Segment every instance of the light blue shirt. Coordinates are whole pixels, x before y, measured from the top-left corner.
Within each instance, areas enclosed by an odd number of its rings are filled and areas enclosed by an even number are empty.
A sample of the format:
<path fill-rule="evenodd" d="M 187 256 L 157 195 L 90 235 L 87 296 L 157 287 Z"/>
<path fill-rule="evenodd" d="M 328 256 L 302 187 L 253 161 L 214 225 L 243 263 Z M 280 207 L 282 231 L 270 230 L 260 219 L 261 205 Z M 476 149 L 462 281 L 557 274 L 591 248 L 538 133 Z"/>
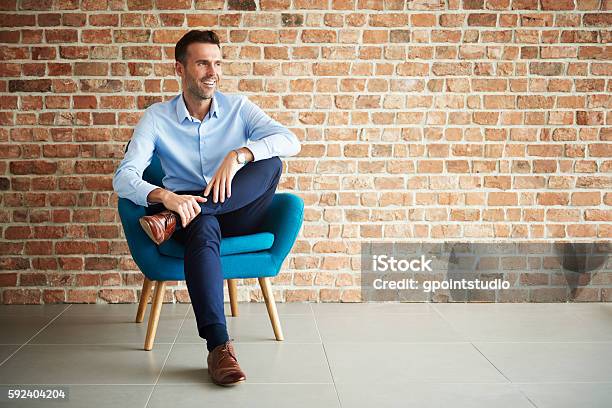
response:
<path fill-rule="evenodd" d="M 276 156 L 284 157 L 296 155 L 300 150 L 300 143 L 296 136 L 284 126 L 270 117 L 244 95 L 234 94 L 225 94 L 215 91 L 209 112 L 202 122 L 190 115 L 181 94 L 166 102 L 155 103 L 145 110 L 144 114 L 135 129 L 125 156 L 115 173 L 113 179 L 113 187 L 119 197 L 126 198 L 141 206 L 148 206 L 147 197 L 150 192 L 159 187 L 142 180 L 142 174 L 149 165 L 154 154 L 158 155 L 165 176 L 162 181 L 164 188 L 171 191 L 192 190 L 203 190 L 210 181 L 225 157 L 232 150 L 247 146 L 252 151 L 255 161 L 266 159 Z"/>

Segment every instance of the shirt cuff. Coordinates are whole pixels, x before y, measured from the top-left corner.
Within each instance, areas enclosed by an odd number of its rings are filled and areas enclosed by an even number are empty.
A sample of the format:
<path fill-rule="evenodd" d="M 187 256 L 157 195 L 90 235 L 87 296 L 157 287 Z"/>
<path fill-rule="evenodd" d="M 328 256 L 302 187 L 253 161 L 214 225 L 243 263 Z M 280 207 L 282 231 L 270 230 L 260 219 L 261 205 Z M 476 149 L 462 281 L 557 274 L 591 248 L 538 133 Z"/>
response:
<path fill-rule="evenodd" d="M 151 204 L 156 204 L 154 203 L 149 203 L 147 200 L 148 194 L 152 191 L 161 187 L 151 184 L 147 183 L 138 189 L 137 195 L 138 199 L 138 204 L 142 206 L 147 207 Z"/>
<path fill-rule="evenodd" d="M 272 157 L 273 156 L 269 150 L 268 146 L 264 139 L 254 141 L 248 140 L 246 146 L 252 152 L 254 157 L 254 161 L 264 160 Z"/>

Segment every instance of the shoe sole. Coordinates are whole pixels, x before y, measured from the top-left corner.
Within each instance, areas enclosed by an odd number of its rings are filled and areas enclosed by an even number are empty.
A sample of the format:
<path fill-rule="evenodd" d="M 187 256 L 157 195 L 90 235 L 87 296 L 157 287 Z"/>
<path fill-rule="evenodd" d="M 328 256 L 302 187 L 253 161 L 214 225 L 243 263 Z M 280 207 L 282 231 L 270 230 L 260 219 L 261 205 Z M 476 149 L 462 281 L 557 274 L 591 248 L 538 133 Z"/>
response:
<path fill-rule="evenodd" d="M 229 387 L 244 383 L 245 381 L 245 379 L 232 383 L 220 383 L 214 380 L 210 371 L 209 369 L 208 371 L 209 375 L 214 384 L 221 386 L 224 386 Z"/>
<path fill-rule="evenodd" d="M 154 237 L 154 235 L 149 225 L 143 218 L 139 219 L 139 222 L 142 228 L 147 235 L 155 244 L 159 245 L 160 243 Z"/>

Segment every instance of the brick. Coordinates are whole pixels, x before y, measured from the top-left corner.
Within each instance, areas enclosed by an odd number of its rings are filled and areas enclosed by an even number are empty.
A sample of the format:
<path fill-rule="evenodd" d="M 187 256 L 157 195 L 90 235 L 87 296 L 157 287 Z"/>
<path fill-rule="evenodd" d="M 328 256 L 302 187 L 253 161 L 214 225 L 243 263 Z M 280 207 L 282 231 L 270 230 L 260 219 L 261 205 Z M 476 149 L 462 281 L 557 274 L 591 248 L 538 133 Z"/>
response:
<path fill-rule="evenodd" d="M 538 0 L 511 0 L 511 9 L 514 10 L 537 10 L 538 8 Z"/>
<path fill-rule="evenodd" d="M 148 42 L 151 36 L 151 31 L 146 29 L 137 29 L 125 30 L 113 30 L 113 38 L 115 43 L 123 43 L 144 42 Z"/>
<path fill-rule="evenodd" d="M 260 6 L 261 10 L 286 10 L 290 9 L 291 4 L 291 0 L 260 0 Z"/>
<path fill-rule="evenodd" d="M 542 10 L 574 10 L 575 7 L 574 0 L 542 0 L 541 7 Z"/>
<path fill-rule="evenodd" d="M 155 3 L 156 8 L 161 10 L 176 9 L 190 9 L 192 4 L 191 0 L 156 0 Z"/>
<path fill-rule="evenodd" d="M 3 298 L 3 304 L 40 304 L 41 302 L 42 294 L 41 290 L 37 289 L 7 289 L 2 292 Z"/>
<path fill-rule="evenodd" d="M 96 303 L 97 295 L 97 291 L 94 289 L 68 289 L 67 292 L 66 299 L 68 303 Z"/>
<path fill-rule="evenodd" d="M 425 63 L 409 62 L 405 62 L 407 63 L 402 63 L 397 65 L 397 74 L 403 76 L 423 76 L 428 75 L 429 71 L 429 64 Z"/>
<path fill-rule="evenodd" d="M 75 62 L 74 67 L 74 74 L 80 76 L 105 76 L 108 74 L 109 68 L 108 64 L 104 62 Z"/>
<path fill-rule="evenodd" d="M 612 14 L 608 13 L 586 13 L 583 17 L 583 22 L 586 27 L 610 27 L 612 24 Z"/>
<path fill-rule="evenodd" d="M 36 21 L 36 16 L 33 14 L 14 14 L 0 13 L 0 27 L 15 27 L 34 26 Z"/>
<path fill-rule="evenodd" d="M 326 0 L 294 0 L 293 5 L 294 8 L 299 9 L 326 9 L 328 6 L 328 1 Z"/>
<path fill-rule="evenodd" d="M 476 26 L 495 27 L 497 20 L 497 14 L 487 13 L 475 13 L 468 15 L 468 26 Z"/>
<path fill-rule="evenodd" d="M 27 174 L 55 174 L 57 167 L 57 163 L 53 162 L 37 161 L 12 161 L 9 166 L 12 174 L 22 175 Z"/>
<path fill-rule="evenodd" d="M 82 13 L 66 13 L 62 15 L 62 24 L 66 26 L 79 27 L 81 27 L 85 25 L 87 18 L 86 14 Z"/>
<path fill-rule="evenodd" d="M 315 75 L 320 76 L 329 76 L 348 75 L 350 67 L 349 63 L 340 62 L 336 63 L 326 63 L 315 63 L 313 67 L 313 71 Z"/>
<path fill-rule="evenodd" d="M 484 0 L 463 0 L 462 3 L 463 9 L 470 10 L 480 10 L 484 9 Z"/>
<path fill-rule="evenodd" d="M 567 205 L 569 202 L 569 193 L 562 193 L 544 192 L 537 194 L 536 201 L 538 205 Z"/>
<path fill-rule="evenodd" d="M 594 144 L 589 144 L 588 147 L 589 155 L 592 157 L 606 157 L 608 158 L 612 156 L 612 144 L 608 143 L 598 143 Z"/>
<path fill-rule="evenodd" d="M 390 14 L 381 14 L 377 15 L 375 14 L 369 16 L 369 25 L 375 27 L 400 27 L 408 25 L 408 15 L 404 14 L 396 13 L 392 13 Z"/>
<path fill-rule="evenodd" d="M 516 193 L 508 192 L 492 192 L 488 194 L 487 205 L 497 206 L 518 205 L 518 198 Z"/>
<path fill-rule="evenodd" d="M 410 14 L 410 25 L 417 27 L 434 27 L 436 24 L 436 18 L 435 14 L 415 14 Z"/>
<path fill-rule="evenodd" d="M 119 26 L 119 16 L 116 14 L 93 14 L 89 16 L 88 22 L 90 26 L 102 26 L 100 27 L 109 26 Z"/>
<path fill-rule="evenodd" d="M 145 46 L 134 47 L 132 46 L 127 46 L 122 48 L 122 54 L 123 58 L 127 59 L 146 60 L 161 60 L 161 51 L 159 47 Z"/>
<path fill-rule="evenodd" d="M 307 30 L 303 30 L 301 36 L 302 42 L 307 43 L 331 43 L 337 41 L 336 32 L 332 30 L 314 30 L 311 29 Z"/>
<path fill-rule="evenodd" d="M 32 59 L 37 60 L 52 60 L 56 58 L 56 49 L 51 47 L 32 47 L 31 52 L 32 50 Z"/>
<path fill-rule="evenodd" d="M 82 79 L 79 81 L 80 90 L 86 92 L 101 92 L 105 93 L 112 92 L 119 92 L 122 88 L 122 83 L 120 80 L 98 79 Z"/>
<path fill-rule="evenodd" d="M 51 92 L 51 80 L 43 79 L 38 80 L 9 80 L 9 92 Z"/>

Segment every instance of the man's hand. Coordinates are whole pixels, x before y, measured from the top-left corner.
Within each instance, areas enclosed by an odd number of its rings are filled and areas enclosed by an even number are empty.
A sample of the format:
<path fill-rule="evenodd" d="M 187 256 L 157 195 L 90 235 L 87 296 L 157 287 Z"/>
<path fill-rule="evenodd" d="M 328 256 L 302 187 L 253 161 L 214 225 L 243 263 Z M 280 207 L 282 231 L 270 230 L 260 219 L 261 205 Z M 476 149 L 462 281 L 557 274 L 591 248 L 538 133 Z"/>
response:
<path fill-rule="evenodd" d="M 224 202 L 226 198 L 231 198 L 231 184 L 235 175 L 242 165 L 237 162 L 237 153 L 234 151 L 230 151 L 227 155 L 211 180 L 206 187 L 203 194 L 204 196 L 208 196 L 212 190 L 213 196 L 213 202 L 216 203 L 219 201 Z M 240 150 L 245 152 L 246 156 L 246 162 L 253 161 L 253 153 L 247 148 L 241 148 Z"/>
<path fill-rule="evenodd" d="M 182 227 L 186 227 L 201 211 L 199 203 L 203 203 L 207 201 L 207 199 L 201 196 L 185 195 L 179 195 L 167 190 L 167 194 L 164 194 L 162 202 L 166 208 L 179 214 L 181 219 Z"/>

